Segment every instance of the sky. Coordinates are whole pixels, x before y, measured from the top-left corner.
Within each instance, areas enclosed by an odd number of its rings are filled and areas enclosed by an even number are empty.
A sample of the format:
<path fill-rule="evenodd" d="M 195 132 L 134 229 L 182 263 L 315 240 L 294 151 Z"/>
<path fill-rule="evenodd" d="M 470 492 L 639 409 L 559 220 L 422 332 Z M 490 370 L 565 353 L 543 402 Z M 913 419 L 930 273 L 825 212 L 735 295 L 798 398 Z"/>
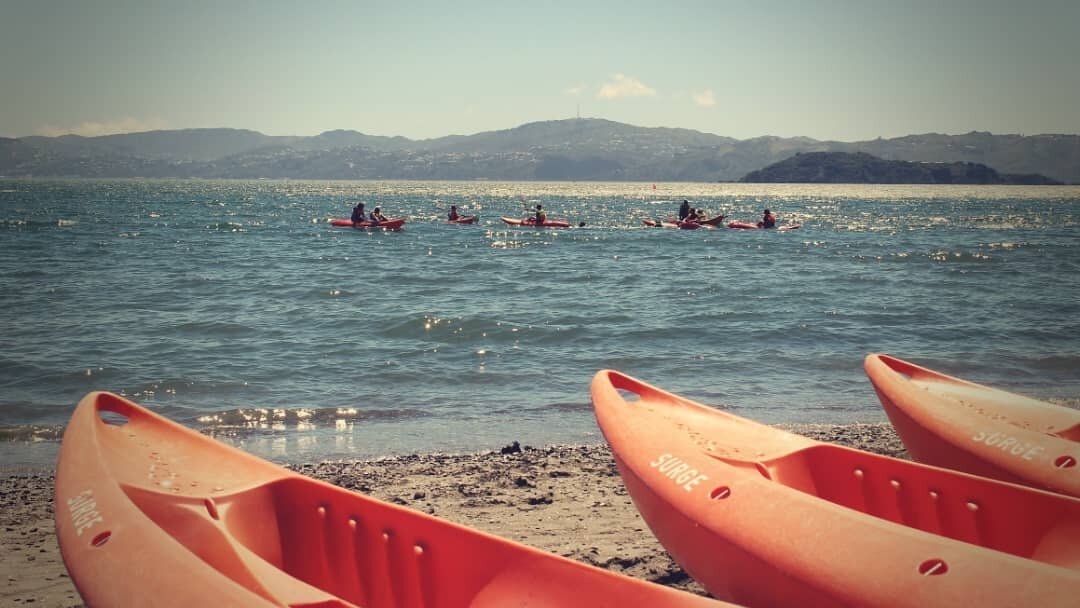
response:
<path fill-rule="evenodd" d="M 583 116 L 649 127 L 679 127 L 743 139 L 767 135 L 849 141 L 923 133 L 1080 133 L 1080 4 L 1077 0 L 799 1 L 591 1 L 318 1 L 0 0 L 0 137 L 77 133 L 88 136 L 159 129 L 223 127 L 251 129 L 270 135 L 314 135 L 334 128 L 417 139 L 512 128 L 525 123 Z"/>

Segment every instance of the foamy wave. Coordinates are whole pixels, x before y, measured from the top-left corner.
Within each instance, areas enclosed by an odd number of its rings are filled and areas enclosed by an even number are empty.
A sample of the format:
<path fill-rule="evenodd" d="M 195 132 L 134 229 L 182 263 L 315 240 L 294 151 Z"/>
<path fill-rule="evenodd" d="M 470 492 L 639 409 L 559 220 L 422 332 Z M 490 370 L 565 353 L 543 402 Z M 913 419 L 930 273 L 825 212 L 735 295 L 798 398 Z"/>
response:
<path fill-rule="evenodd" d="M 428 415 L 420 410 L 401 409 L 387 410 L 362 410 L 350 407 L 322 408 L 239 408 L 197 416 L 196 422 L 205 426 L 217 428 L 279 428 L 283 430 L 290 427 L 319 426 L 346 424 L 364 421 L 376 421 L 399 420 L 422 417 Z"/>
<path fill-rule="evenodd" d="M 59 440 L 63 434 L 63 426 L 29 425 L 13 425 L 11 426 L 0 426 L 0 442 L 12 442 L 23 441 L 30 442 Z"/>

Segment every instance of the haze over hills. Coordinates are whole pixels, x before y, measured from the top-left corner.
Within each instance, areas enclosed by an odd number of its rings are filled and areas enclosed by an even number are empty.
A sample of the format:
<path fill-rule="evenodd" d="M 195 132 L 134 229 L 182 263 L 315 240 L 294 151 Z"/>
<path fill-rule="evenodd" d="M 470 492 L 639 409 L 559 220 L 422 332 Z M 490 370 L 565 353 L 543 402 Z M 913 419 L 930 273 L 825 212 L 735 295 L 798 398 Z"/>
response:
<path fill-rule="evenodd" d="M 86 137 L 79 136 L 0 138 L 0 176 L 264 178 L 323 179 L 451 179 L 665 181 L 732 181 L 801 152 L 863 152 L 888 160 L 982 163 L 1004 174 L 1039 174 L 1068 183 L 1080 183 L 1080 135 L 995 135 L 979 131 L 960 135 L 927 134 L 856 142 L 843 142 L 769 136 L 741 140 L 685 129 L 640 127 L 601 119 L 569 119 L 525 124 L 511 129 L 422 140 L 371 135 L 345 130 L 329 131 L 316 136 L 270 136 L 244 129 L 191 129 Z"/>

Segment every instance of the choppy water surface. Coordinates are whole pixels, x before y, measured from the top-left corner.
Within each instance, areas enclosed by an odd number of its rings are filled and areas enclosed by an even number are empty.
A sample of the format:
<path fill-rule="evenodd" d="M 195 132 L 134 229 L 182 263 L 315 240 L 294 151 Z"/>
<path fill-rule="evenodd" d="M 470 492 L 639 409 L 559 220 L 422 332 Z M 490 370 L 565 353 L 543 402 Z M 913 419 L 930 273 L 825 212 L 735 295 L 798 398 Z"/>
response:
<path fill-rule="evenodd" d="M 498 448 L 514 440 L 534 444 L 600 441 L 588 398 L 588 382 L 598 368 L 615 368 L 690 397 L 764 422 L 836 422 L 885 420 L 860 364 L 868 352 L 884 351 L 959 376 L 1042 398 L 1075 402 L 1080 387 L 1080 187 L 965 187 L 590 183 L 171 181 L 0 181 L 0 461 L 11 467 L 48 465 L 55 456 L 55 435 L 87 391 L 108 389 L 279 462 L 407 452 Z M 755 220 L 765 206 L 804 229 L 791 232 L 646 229 L 640 219 L 670 216 L 682 199 L 734 219 Z M 371 232 L 329 227 L 327 218 L 346 217 L 357 199 L 409 220 L 403 232 Z M 546 230 L 506 227 L 500 220 L 536 204 L 585 228 Z M 482 217 L 479 226 L 455 226 L 440 221 L 451 204 Z"/>

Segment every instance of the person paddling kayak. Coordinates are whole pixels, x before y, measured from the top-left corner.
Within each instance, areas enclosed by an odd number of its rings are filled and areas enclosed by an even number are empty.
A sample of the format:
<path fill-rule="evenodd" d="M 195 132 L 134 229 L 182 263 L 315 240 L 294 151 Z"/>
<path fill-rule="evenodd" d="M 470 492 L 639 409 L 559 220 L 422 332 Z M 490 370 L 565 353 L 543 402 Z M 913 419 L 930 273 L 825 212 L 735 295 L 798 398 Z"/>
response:
<path fill-rule="evenodd" d="M 379 207 L 375 207 L 370 215 L 369 220 L 373 226 L 378 226 L 380 223 L 388 221 L 386 217 L 382 215 Z"/>
<path fill-rule="evenodd" d="M 459 219 L 459 216 L 456 205 L 451 205 L 450 209 L 448 213 L 448 217 L 449 221 L 455 221 Z"/>
<path fill-rule="evenodd" d="M 689 214 L 690 214 L 691 210 L 688 200 L 684 200 L 680 207 L 678 212 L 678 216 L 680 221 L 684 221 Z"/>
<path fill-rule="evenodd" d="M 359 202 L 354 208 L 350 219 L 354 224 L 362 222 L 366 220 L 366 215 L 363 202 Z"/>
<path fill-rule="evenodd" d="M 545 213 L 541 205 L 537 203 L 534 217 L 534 221 L 537 226 L 542 226 L 546 220 L 546 211 Z"/>
<path fill-rule="evenodd" d="M 761 221 L 757 224 L 759 228 L 774 228 L 776 224 L 776 217 L 766 208 L 763 212 L 763 216 Z"/>

